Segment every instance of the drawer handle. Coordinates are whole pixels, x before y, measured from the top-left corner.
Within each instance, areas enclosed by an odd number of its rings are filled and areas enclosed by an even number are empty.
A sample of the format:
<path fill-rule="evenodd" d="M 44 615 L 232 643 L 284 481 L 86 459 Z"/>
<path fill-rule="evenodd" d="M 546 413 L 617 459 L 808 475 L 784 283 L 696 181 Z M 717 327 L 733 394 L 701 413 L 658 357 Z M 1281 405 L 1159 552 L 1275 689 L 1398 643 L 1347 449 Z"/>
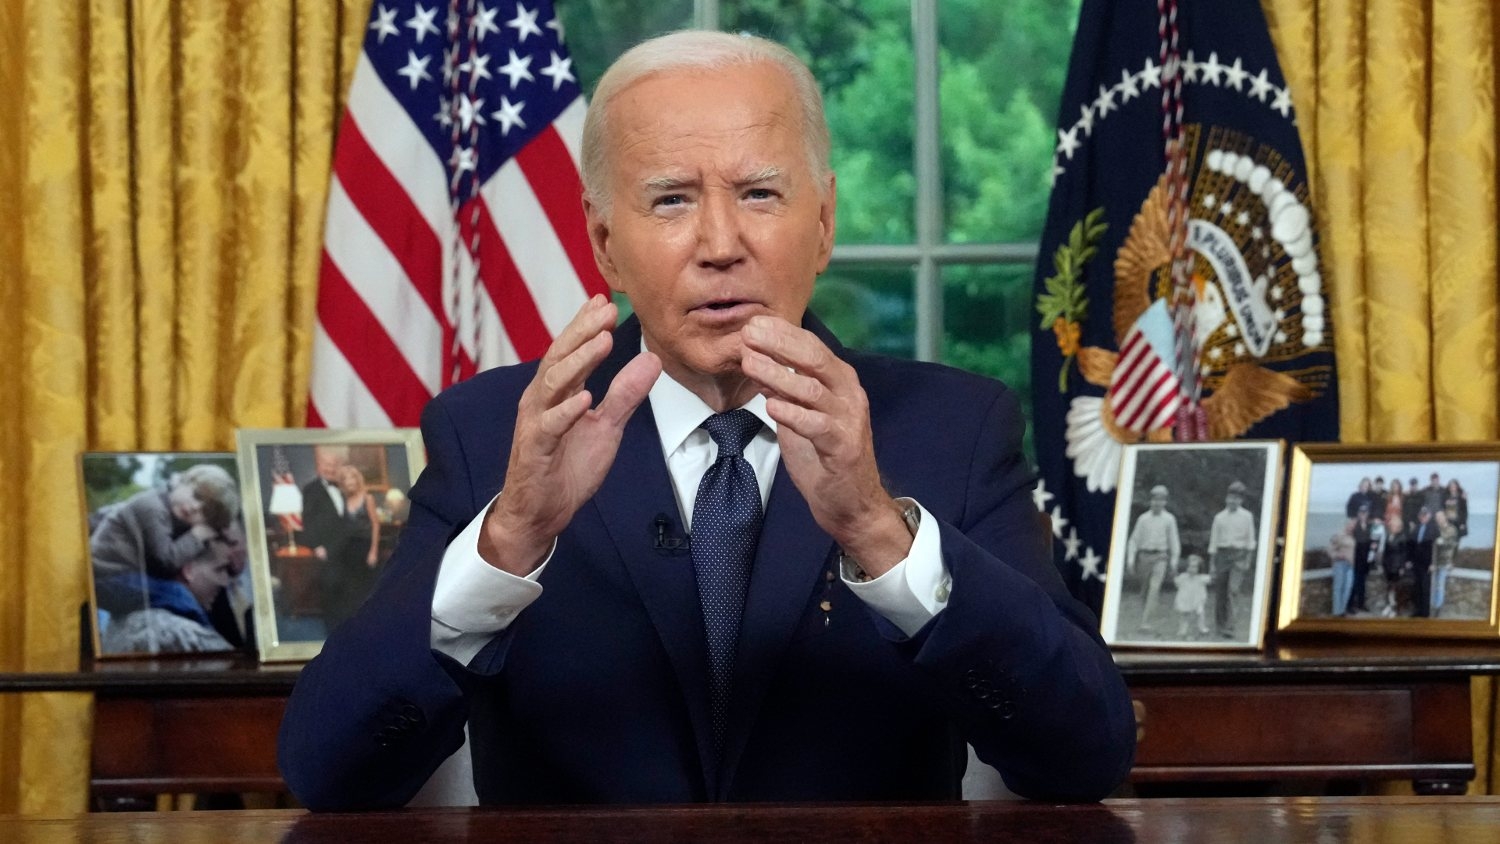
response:
<path fill-rule="evenodd" d="M 1136 738 L 1138 743 L 1144 739 L 1147 714 L 1146 706 L 1140 699 L 1132 699 L 1132 706 L 1136 723 Z"/>

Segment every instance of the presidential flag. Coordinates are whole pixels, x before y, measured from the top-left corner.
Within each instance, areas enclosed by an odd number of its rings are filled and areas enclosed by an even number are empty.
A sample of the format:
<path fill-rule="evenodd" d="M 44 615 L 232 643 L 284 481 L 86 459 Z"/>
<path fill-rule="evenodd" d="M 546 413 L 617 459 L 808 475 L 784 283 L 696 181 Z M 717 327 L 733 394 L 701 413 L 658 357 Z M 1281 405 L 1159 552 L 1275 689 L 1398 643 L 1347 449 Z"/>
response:
<path fill-rule="evenodd" d="M 1257 0 L 1084 0 L 1059 118 L 1053 168 L 1053 189 L 1035 283 L 1038 324 L 1032 355 L 1036 445 L 1041 474 L 1034 501 L 1051 518 L 1058 564 L 1074 593 L 1098 611 L 1102 601 L 1121 452 L 1127 443 L 1181 439 L 1284 438 L 1295 441 L 1337 440 L 1338 414 L 1331 328 L 1295 111 Z"/>
<path fill-rule="evenodd" d="M 484 368 L 537 358 L 590 294 L 608 291 L 593 262 L 580 205 L 579 152 L 585 104 L 565 43 L 563 26 L 546 0 L 511 2 L 374 2 L 336 144 L 318 296 L 308 423 L 333 427 L 414 426 L 426 401 L 443 388 Z"/>

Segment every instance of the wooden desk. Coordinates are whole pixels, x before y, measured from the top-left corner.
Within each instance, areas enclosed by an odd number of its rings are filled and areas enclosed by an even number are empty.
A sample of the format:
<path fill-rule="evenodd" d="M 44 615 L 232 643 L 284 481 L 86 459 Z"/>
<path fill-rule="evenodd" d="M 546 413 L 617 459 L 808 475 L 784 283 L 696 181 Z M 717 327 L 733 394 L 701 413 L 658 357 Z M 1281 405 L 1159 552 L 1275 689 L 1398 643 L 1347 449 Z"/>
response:
<path fill-rule="evenodd" d="M 1419 793 L 1456 794 L 1474 777 L 1469 690 L 1471 676 L 1500 673 L 1500 647 L 1489 643 L 1405 645 L 1372 643 L 1279 648 L 1264 654 L 1204 654 L 1120 653 L 1117 658 L 1137 700 L 1142 732 L 1132 781 L 1357 780 L 1413 780 Z M 284 791 L 275 763 L 275 736 L 298 666 L 261 666 L 244 657 L 209 660 L 153 660 L 85 663 L 80 673 L 0 675 L 0 691 L 82 691 L 96 693 L 92 785 L 97 796 L 226 791 Z"/>
<path fill-rule="evenodd" d="M 1135 653 L 1116 655 L 1136 701 L 1141 730 L 1133 782 L 1331 779 L 1380 780 L 1411 779 L 1418 794 L 1461 794 L 1475 775 L 1472 743 L 1470 678 L 1500 673 L 1500 647 L 1487 643 L 1428 643 L 1346 642 L 1330 644 L 1287 645 L 1259 655 Z"/>
<path fill-rule="evenodd" d="M 1120 801 L 1078 806 L 988 802 L 910 805 L 758 805 L 606 808 L 584 807 L 513 810 L 454 809 L 314 816 L 297 811 L 131 813 L 50 819 L 0 818 L 0 839 L 9 842 L 124 841 L 143 842 L 210 841 L 227 843 L 278 841 L 304 843 L 356 841 L 577 842 L 625 841 L 644 842 L 716 841 L 720 844 L 768 844 L 772 842 L 995 841 L 1128 843 L 1141 842 L 1256 842 L 1260 844 L 1442 844 L 1492 841 L 1500 824 L 1500 798 L 1281 798 Z"/>

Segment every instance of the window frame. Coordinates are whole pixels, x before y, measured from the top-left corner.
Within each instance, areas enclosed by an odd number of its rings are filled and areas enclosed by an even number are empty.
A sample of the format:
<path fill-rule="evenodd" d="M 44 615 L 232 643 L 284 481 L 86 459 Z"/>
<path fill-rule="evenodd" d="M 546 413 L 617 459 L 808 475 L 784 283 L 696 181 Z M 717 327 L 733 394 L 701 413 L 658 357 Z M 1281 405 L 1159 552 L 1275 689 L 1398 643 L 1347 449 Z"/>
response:
<path fill-rule="evenodd" d="M 910 3 L 915 77 L 913 159 L 916 182 L 914 217 L 915 242 L 908 244 L 836 244 L 830 262 L 832 266 L 871 265 L 912 268 L 916 335 L 913 346 L 917 360 L 942 361 L 944 335 L 942 267 L 949 265 L 1024 264 L 1034 266 L 1040 245 L 1034 242 L 952 244 L 946 241 L 942 170 L 938 0 L 914 0 Z M 694 26 L 706 29 L 722 29 L 720 11 L 723 0 L 693 0 Z"/>

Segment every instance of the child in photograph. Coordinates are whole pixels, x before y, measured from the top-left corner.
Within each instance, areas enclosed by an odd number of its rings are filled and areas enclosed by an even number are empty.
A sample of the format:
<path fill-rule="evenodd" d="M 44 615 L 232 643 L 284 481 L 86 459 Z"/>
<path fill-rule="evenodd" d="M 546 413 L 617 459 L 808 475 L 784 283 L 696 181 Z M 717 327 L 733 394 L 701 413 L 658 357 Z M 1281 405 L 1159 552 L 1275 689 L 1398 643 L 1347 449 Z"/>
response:
<path fill-rule="evenodd" d="M 1196 630 L 1201 635 L 1209 632 L 1206 620 L 1207 586 L 1212 576 L 1202 571 L 1203 559 L 1200 555 L 1191 554 L 1186 557 L 1184 570 L 1175 576 L 1176 596 L 1173 604 L 1180 617 L 1178 638 L 1188 638 L 1190 629 Z"/>
<path fill-rule="evenodd" d="M 1349 602 L 1353 587 L 1354 575 L 1354 558 L 1357 542 L 1347 529 L 1332 536 L 1328 548 L 1332 571 L 1332 599 L 1331 616 L 1345 616 L 1349 609 Z"/>

